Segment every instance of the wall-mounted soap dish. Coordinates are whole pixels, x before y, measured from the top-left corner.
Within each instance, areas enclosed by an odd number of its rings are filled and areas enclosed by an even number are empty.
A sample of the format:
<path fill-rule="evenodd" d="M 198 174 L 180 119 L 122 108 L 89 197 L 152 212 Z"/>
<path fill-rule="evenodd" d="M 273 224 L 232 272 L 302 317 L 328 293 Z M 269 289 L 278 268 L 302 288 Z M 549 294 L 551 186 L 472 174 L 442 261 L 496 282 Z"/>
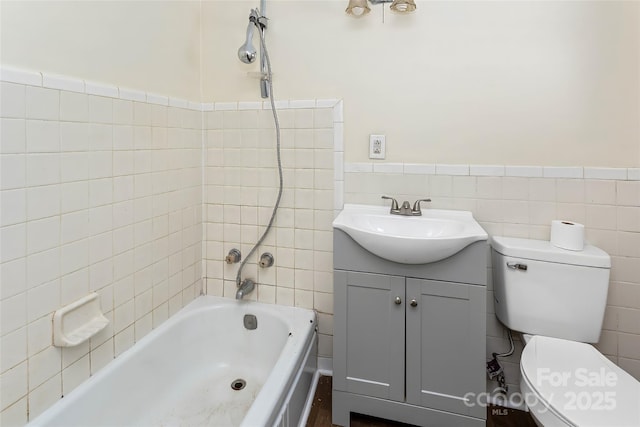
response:
<path fill-rule="evenodd" d="M 53 345 L 59 347 L 66 347 L 77 346 L 98 333 L 108 325 L 109 321 L 101 312 L 99 297 L 98 293 L 92 293 L 56 311 L 53 317 Z"/>

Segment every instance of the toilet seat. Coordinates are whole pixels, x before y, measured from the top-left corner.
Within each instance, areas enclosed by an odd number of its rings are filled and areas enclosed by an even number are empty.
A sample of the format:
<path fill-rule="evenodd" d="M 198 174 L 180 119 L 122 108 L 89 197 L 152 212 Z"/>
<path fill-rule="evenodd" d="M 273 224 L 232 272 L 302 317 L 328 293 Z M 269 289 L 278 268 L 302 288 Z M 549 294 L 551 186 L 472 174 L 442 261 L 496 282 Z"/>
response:
<path fill-rule="evenodd" d="M 535 335 L 526 345 L 522 353 L 521 364 L 521 388 L 527 403 L 535 417 L 545 425 L 621 427 L 640 426 L 640 383 L 612 362 L 590 345 L 572 341 Z"/>

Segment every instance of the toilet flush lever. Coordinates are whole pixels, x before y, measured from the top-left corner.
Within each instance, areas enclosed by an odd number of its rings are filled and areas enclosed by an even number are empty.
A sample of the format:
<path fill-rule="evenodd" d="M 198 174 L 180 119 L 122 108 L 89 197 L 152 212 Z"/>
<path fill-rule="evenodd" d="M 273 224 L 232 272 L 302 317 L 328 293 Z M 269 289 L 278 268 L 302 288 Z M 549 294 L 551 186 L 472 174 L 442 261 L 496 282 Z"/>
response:
<path fill-rule="evenodd" d="M 526 264 L 511 262 L 507 262 L 507 267 L 511 269 L 519 270 L 523 271 L 527 271 L 528 267 Z"/>

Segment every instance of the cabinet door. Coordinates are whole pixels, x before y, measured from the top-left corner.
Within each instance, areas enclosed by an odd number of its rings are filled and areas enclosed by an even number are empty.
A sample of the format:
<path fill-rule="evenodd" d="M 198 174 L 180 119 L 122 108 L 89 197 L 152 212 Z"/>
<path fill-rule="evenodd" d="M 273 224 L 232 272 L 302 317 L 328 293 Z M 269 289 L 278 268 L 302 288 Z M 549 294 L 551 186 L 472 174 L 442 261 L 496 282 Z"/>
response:
<path fill-rule="evenodd" d="M 477 394 L 485 391 L 486 289 L 481 286 L 427 280 L 407 279 L 406 335 L 407 367 L 407 403 L 473 416 L 484 417 L 484 409 L 478 405 L 471 407 L 465 405 L 465 395 L 470 392 Z M 412 305 L 414 299 L 416 304 Z"/>
<path fill-rule="evenodd" d="M 398 401 L 404 401 L 405 278 L 401 277 L 342 271 L 336 270 L 334 278 L 334 389 Z"/>

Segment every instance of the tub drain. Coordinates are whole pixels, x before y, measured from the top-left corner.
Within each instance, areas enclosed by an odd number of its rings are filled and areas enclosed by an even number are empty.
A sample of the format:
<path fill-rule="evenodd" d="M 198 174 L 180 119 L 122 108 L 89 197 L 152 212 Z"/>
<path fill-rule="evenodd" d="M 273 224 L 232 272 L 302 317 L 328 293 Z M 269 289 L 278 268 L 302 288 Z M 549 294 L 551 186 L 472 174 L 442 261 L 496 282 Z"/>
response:
<path fill-rule="evenodd" d="M 231 388 L 236 391 L 242 390 L 246 385 L 246 381 L 242 379 L 234 379 L 231 384 Z"/>

